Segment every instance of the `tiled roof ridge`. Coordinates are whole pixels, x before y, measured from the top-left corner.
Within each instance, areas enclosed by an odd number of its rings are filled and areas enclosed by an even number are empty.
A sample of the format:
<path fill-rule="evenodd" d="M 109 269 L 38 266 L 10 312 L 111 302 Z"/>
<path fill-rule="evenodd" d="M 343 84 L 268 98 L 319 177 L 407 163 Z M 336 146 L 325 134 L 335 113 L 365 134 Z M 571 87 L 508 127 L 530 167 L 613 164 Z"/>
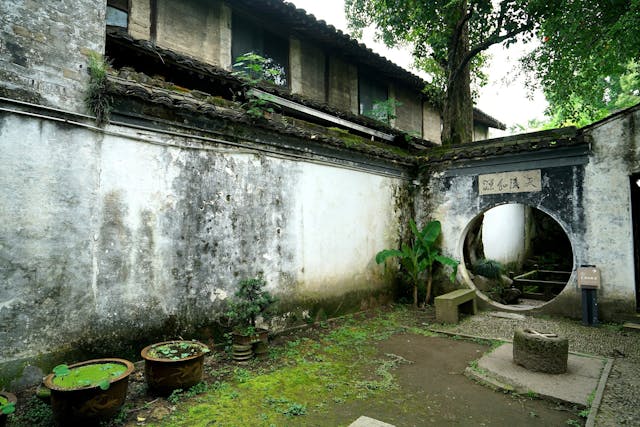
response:
<path fill-rule="evenodd" d="M 475 159 L 499 155 L 514 154 L 581 145 L 588 142 L 588 136 L 581 130 L 571 127 L 561 128 L 509 136 L 481 141 L 477 141 L 467 144 L 446 147 L 446 146 L 424 150 L 424 154 L 419 157 L 421 162 L 435 163 L 451 161 Z"/>

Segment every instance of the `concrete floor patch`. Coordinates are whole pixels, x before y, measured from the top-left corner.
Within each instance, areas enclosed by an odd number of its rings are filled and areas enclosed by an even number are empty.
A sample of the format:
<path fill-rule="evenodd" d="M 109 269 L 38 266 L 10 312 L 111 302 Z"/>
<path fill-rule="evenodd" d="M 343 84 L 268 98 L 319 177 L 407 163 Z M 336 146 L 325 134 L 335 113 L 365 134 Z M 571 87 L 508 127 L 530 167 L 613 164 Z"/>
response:
<path fill-rule="evenodd" d="M 513 363 L 513 344 L 506 343 L 481 358 L 478 362 L 478 367 L 500 382 L 513 387 L 515 391 L 523 393 L 533 392 L 543 397 L 548 397 L 585 406 L 589 405 L 589 398 L 596 390 L 607 359 L 569 353 L 567 373 L 561 374 L 550 374 L 530 371 L 523 367 Z"/>

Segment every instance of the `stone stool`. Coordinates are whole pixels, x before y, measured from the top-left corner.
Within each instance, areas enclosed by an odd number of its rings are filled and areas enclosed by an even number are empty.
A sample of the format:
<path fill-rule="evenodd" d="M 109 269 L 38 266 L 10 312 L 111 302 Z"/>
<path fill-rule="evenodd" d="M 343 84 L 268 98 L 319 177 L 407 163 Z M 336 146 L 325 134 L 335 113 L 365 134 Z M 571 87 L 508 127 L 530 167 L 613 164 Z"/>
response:
<path fill-rule="evenodd" d="M 556 334 L 542 333 L 533 330 L 520 328 L 515 331 L 513 341 L 513 359 L 515 363 L 524 367 L 529 370 L 553 374 L 560 374 L 567 372 L 568 354 L 568 339 L 564 337 L 560 337 Z"/>

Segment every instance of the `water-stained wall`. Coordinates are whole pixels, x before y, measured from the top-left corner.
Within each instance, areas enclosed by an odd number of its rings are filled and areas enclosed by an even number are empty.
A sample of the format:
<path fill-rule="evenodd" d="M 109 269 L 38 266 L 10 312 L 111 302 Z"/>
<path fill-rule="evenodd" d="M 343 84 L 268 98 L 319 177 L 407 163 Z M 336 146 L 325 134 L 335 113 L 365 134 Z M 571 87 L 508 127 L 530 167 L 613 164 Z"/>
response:
<path fill-rule="evenodd" d="M 397 244 L 403 180 L 318 162 L 270 156 L 257 151 L 210 145 L 194 147 L 189 138 L 110 125 L 106 133 L 88 128 L 2 112 L 0 119 L 0 256 L 0 324 L 11 326 L 0 330 L 0 363 L 5 381 L 8 374 L 19 375 L 23 362 L 38 363 L 47 370 L 56 358 L 50 354 L 79 350 L 94 354 L 118 353 L 129 343 L 144 344 L 155 337 L 214 333 L 225 303 L 241 279 L 262 273 L 289 321 L 303 322 L 305 316 L 330 316 L 367 307 L 388 300 L 392 286 L 374 260 L 375 252 Z"/>

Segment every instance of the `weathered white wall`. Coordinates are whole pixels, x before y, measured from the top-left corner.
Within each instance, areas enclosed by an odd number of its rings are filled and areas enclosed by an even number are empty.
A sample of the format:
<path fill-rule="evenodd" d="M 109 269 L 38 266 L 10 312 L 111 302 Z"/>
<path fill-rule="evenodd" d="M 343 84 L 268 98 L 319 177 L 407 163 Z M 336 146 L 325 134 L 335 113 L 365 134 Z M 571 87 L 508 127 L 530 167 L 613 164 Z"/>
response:
<path fill-rule="evenodd" d="M 629 176 L 640 171 L 640 109 L 636 107 L 627 113 L 613 117 L 594 126 L 587 131 L 593 138 L 592 148 L 593 154 L 585 170 L 584 191 L 586 229 L 585 242 L 589 245 L 586 261 L 590 264 L 595 264 L 601 268 L 602 284 L 601 297 L 621 306 L 622 309 L 635 306 L 633 243 Z"/>
<path fill-rule="evenodd" d="M 398 217 L 394 197 L 403 180 L 324 164 L 273 157 L 254 152 L 204 145 L 185 138 L 109 125 L 107 133 L 4 112 L 0 117 L 0 290 L 0 324 L 14 326 L 0 329 L 0 364 L 72 347 L 100 351 L 101 344 L 132 340 L 156 334 L 176 334 L 214 323 L 239 280 L 263 272 L 270 289 L 278 296 L 286 310 L 321 307 L 323 301 L 345 301 L 344 308 L 358 309 L 370 299 L 392 291 L 373 259 L 377 250 L 398 245 Z"/>
<path fill-rule="evenodd" d="M 301 267 L 299 277 L 305 293 L 322 296 L 336 294 L 335 284 L 339 284 L 340 292 L 350 291 L 369 286 L 375 287 L 380 286 L 379 270 L 375 266 L 375 254 L 397 239 L 398 220 L 388 208 L 379 211 L 385 200 L 394 200 L 393 187 L 387 178 L 337 168 L 328 174 L 327 167 L 304 163 L 297 191 L 300 196 L 298 215 L 294 215 L 295 233 L 302 240 L 297 246 L 302 249 L 298 254 L 301 258 L 297 264 Z M 335 191 L 346 186 L 349 191 Z"/>

